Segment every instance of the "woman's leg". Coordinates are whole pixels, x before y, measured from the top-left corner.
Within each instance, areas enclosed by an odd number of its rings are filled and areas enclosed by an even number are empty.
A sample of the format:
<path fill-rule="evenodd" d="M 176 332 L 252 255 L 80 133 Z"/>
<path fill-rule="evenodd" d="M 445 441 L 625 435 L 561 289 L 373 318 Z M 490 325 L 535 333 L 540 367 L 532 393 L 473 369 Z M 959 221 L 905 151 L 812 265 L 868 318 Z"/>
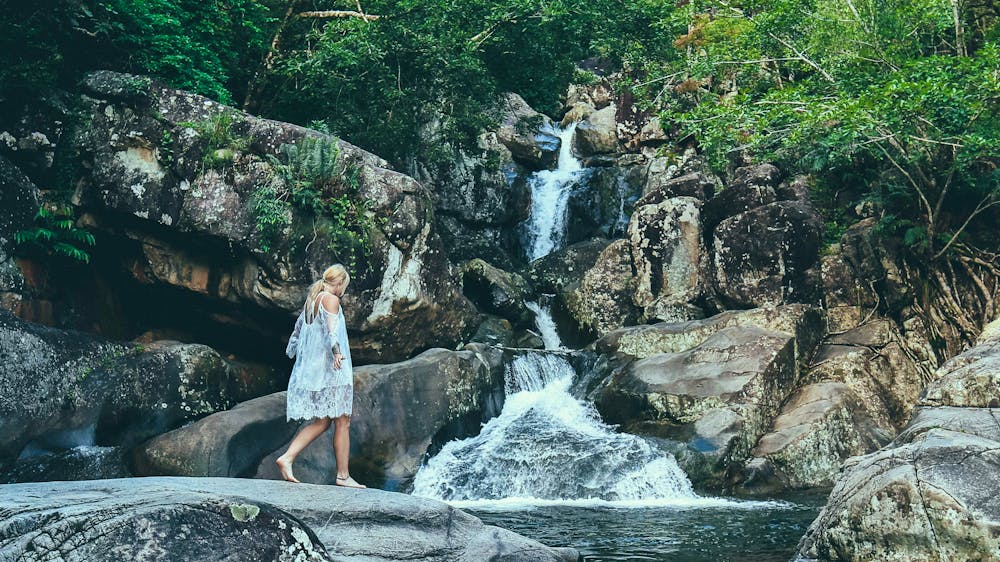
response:
<path fill-rule="evenodd" d="M 294 476 L 292 472 L 292 463 L 299 453 L 314 440 L 329 428 L 331 424 L 330 418 L 329 417 L 319 418 L 309 424 L 299 431 L 288 447 L 287 451 L 275 461 L 278 466 L 284 479 L 291 482 L 299 482 Z"/>
<path fill-rule="evenodd" d="M 349 456 L 350 444 L 349 437 L 350 415 L 343 415 L 334 419 L 335 430 L 333 439 L 335 455 L 337 466 L 337 484 L 352 487 L 366 487 L 359 484 L 350 477 L 349 470 Z"/>

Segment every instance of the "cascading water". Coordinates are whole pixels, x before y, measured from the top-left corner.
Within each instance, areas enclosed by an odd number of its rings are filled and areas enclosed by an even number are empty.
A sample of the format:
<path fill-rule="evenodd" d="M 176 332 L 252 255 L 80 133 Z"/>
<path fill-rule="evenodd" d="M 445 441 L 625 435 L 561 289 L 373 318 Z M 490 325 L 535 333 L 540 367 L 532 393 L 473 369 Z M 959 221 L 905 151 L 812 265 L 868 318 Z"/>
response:
<path fill-rule="evenodd" d="M 516 503 L 573 502 L 612 502 L 649 505 L 699 502 L 686 476 L 671 456 L 661 452 L 640 437 L 618 432 L 602 422 L 593 406 L 573 396 L 570 391 L 575 372 L 563 354 L 543 352 L 523 351 L 508 367 L 506 374 L 506 402 L 500 415 L 486 423 L 478 436 L 450 442 L 416 474 L 413 493 L 466 505 L 499 500 Z"/>
<path fill-rule="evenodd" d="M 572 153 L 572 141 L 576 128 L 576 122 L 557 132 L 561 142 L 556 169 L 536 172 L 529 180 L 531 192 L 531 204 L 528 218 L 524 226 L 524 246 L 529 262 L 542 257 L 561 247 L 565 237 L 568 202 L 573 185 L 579 178 L 582 166 Z"/>
<path fill-rule="evenodd" d="M 557 331 L 556 324 L 547 307 L 543 307 L 541 304 L 532 302 L 525 302 L 526 307 L 535 314 L 535 322 L 544 345 L 545 349 L 550 350 L 563 349 L 562 343 Z"/>

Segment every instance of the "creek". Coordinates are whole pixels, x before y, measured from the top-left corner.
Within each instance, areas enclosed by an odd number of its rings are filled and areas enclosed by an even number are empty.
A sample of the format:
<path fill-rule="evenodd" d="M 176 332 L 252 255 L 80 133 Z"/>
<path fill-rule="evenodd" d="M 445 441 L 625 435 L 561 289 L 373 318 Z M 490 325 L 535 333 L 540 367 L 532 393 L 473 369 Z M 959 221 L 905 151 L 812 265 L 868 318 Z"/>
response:
<path fill-rule="evenodd" d="M 505 403 L 499 415 L 486 422 L 478 435 L 449 442 L 420 468 L 413 482 L 412 494 L 439 499 L 474 513 L 487 521 L 549 544 L 575 547 L 590 560 L 788 560 L 793 554 L 795 545 L 817 512 L 824 498 L 806 495 L 781 499 L 747 500 L 699 495 L 672 455 L 652 440 L 619 431 L 607 424 L 584 395 L 588 373 L 575 370 L 571 351 L 562 344 L 547 307 L 531 303 L 546 350 L 517 350 L 505 373 Z M 567 200 L 573 184 L 585 181 L 585 170 L 572 153 L 573 124 L 558 133 L 562 142 L 557 169 L 537 172 L 529 181 L 532 191 L 531 213 L 522 228 L 525 253 L 534 261 L 561 247 L 567 226 Z"/>

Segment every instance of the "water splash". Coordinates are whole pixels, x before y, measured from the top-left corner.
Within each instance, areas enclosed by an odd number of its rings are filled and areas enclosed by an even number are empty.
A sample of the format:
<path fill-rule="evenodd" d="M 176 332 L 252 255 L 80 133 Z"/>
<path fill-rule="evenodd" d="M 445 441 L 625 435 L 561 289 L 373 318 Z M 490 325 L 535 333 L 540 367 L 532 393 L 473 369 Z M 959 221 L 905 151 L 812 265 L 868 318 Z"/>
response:
<path fill-rule="evenodd" d="M 639 437 L 618 432 L 603 422 L 593 406 L 572 396 L 569 390 L 575 373 L 565 357 L 554 353 L 527 352 L 513 360 L 506 374 L 507 399 L 500 415 L 486 423 L 478 436 L 449 442 L 417 472 L 412 494 L 450 501 L 500 500 L 516 498 L 520 501 L 570 501 L 591 500 L 617 502 L 630 502 L 654 500 L 688 502 L 698 500 L 687 478 L 672 456 L 661 452 Z"/>
<path fill-rule="evenodd" d="M 573 185 L 579 178 L 583 166 L 572 153 L 572 141 L 577 125 L 574 123 L 556 132 L 561 141 L 560 150 L 556 169 L 536 172 L 529 180 L 531 192 L 531 204 L 528 218 L 524 224 L 524 245 L 529 261 L 540 258 L 561 247 L 565 239 L 568 202 Z"/>

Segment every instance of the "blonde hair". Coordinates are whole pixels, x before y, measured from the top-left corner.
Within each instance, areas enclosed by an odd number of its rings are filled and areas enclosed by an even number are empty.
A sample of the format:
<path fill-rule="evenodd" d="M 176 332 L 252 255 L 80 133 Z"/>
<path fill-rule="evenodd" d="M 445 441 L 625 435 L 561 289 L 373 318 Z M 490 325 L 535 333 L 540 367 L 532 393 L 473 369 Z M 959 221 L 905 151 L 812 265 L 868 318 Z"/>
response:
<path fill-rule="evenodd" d="M 316 302 L 321 292 L 325 291 L 341 297 L 344 293 L 350 281 L 350 277 L 345 267 L 341 264 L 334 264 L 324 270 L 322 277 L 311 285 L 308 291 L 304 305 L 304 309 L 307 321 L 311 321 L 313 317 L 316 306 Z"/>

